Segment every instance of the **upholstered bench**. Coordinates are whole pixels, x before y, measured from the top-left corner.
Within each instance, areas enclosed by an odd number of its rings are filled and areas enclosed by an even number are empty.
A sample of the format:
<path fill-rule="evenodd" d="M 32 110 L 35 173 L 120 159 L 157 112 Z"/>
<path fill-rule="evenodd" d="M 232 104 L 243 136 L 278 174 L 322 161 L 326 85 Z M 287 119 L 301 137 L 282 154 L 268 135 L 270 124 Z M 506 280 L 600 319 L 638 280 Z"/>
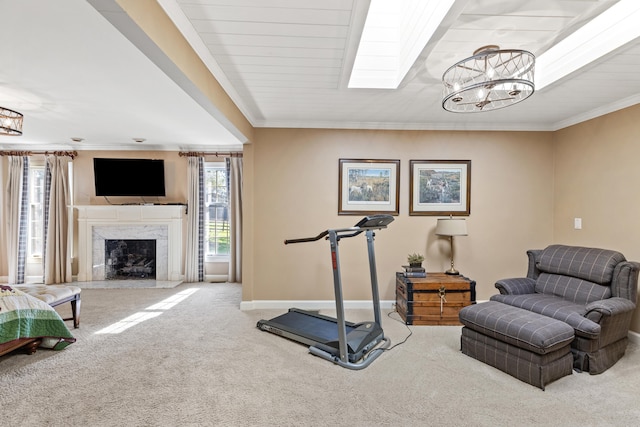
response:
<path fill-rule="evenodd" d="M 63 285 L 52 285 L 28 284 L 26 285 L 12 285 L 12 287 L 41 300 L 53 307 L 69 302 L 71 306 L 72 317 L 63 319 L 64 321 L 73 320 L 74 328 L 78 328 L 80 320 L 81 292 L 81 288 L 75 286 Z"/>
<path fill-rule="evenodd" d="M 521 380 L 544 390 L 545 385 L 559 378 L 572 373 L 573 361 L 570 345 L 574 337 L 574 328 L 563 322 L 526 310 L 493 301 L 481 303 L 462 308 L 458 316 L 462 324 L 461 351 L 467 355 L 501 370 Z"/>

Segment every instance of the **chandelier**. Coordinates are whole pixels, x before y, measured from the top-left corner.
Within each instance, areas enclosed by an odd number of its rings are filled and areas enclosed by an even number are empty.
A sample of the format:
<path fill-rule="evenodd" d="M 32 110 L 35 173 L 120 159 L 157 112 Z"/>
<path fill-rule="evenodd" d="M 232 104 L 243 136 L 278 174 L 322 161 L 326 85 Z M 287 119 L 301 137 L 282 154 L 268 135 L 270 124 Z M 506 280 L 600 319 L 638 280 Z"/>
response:
<path fill-rule="evenodd" d="M 457 63 L 446 70 L 443 75 L 444 91 L 442 105 L 445 110 L 453 112 L 477 112 L 494 110 L 506 107 L 524 100 L 534 93 L 534 72 L 535 58 L 532 53 L 522 50 L 500 50 L 499 46 L 489 45 L 477 49 L 472 56 Z"/>
<path fill-rule="evenodd" d="M 23 114 L 0 106 L 0 135 L 22 135 Z"/>

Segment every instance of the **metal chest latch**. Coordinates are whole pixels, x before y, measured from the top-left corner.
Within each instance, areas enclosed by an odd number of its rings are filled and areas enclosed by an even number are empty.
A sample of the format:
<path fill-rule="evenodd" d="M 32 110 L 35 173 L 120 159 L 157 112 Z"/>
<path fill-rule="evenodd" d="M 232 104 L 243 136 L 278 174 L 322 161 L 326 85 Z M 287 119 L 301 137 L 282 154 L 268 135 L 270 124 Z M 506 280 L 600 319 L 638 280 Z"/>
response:
<path fill-rule="evenodd" d="M 446 304 L 446 290 L 444 286 L 441 286 L 438 291 L 438 294 L 440 298 L 440 312 L 442 318 L 443 312 L 443 307 L 445 302 Z"/>

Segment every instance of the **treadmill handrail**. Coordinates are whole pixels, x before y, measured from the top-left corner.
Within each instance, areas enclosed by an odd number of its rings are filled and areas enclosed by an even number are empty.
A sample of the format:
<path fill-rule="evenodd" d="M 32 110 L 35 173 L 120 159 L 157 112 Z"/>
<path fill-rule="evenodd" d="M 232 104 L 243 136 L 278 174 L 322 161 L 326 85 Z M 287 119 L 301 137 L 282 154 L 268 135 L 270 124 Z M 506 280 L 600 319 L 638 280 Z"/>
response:
<path fill-rule="evenodd" d="M 299 243 L 316 241 L 321 239 L 329 234 L 329 230 L 326 230 L 314 237 L 292 239 L 290 239 L 285 240 L 284 245 L 288 244 Z"/>
<path fill-rule="evenodd" d="M 314 237 L 291 239 L 284 240 L 284 244 L 291 244 L 296 243 L 311 242 L 319 240 L 324 237 L 328 235 L 332 231 L 336 233 L 337 237 L 342 238 L 347 238 L 356 236 L 367 230 L 375 230 L 379 229 L 388 228 L 385 226 L 378 226 L 374 227 L 355 227 L 340 229 L 332 229 L 326 230 Z M 351 234 L 339 234 L 341 233 L 345 233 L 348 232 Z"/>
<path fill-rule="evenodd" d="M 312 237 L 292 239 L 288 239 L 284 241 L 284 244 L 311 242 L 319 240 L 326 236 L 331 232 L 335 232 L 338 238 L 347 238 L 356 236 L 367 230 L 375 230 L 387 228 L 388 221 L 389 222 L 394 220 L 390 215 L 377 215 L 375 216 L 365 217 L 361 222 L 368 219 L 382 218 L 387 219 L 387 223 L 382 223 L 369 226 L 357 226 L 345 228 L 325 230 L 316 236 Z"/>

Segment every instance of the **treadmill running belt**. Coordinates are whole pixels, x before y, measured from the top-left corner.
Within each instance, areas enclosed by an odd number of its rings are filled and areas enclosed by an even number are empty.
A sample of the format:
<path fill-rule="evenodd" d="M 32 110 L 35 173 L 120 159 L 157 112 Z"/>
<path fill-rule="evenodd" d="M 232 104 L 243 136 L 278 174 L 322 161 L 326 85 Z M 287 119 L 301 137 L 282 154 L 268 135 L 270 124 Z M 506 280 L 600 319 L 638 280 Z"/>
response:
<path fill-rule="evenodd" d="M 311 314 L 306 314 L 295 311 L 290 311 L 270 320 L 269 323 L 275 325 L 280 325 L 290 331 L 295 331 L 299 334 L 311 338 L 317 342 L 324 343 L 338 340 L 338 331 L 337 322 L 318 317 Z M 355 328 L 346 324 L 346 332 L 347 334 Z"/>

